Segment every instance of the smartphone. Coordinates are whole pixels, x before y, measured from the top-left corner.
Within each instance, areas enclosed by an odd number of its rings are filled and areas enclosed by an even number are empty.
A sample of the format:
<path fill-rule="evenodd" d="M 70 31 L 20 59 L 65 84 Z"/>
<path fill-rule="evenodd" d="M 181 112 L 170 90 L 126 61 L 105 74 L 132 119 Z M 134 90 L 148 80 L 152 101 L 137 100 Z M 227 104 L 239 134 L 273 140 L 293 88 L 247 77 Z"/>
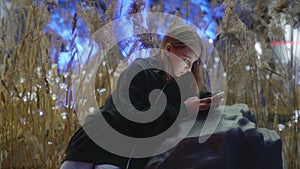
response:
<path fill-rule="evenodd" d="M 224 95 L 224 91 L 220 91 L 220 92 L 213 93 L 211 96 L 211 97 L 216 96 L 220 96 Z"/>
<path fill-rule="evenodd" d="M 224 95 L 224 91 L 220 91 L 212 94 L 211 92 L 200 92 L 199 96 L 199 100 L 200 99 L 216 96 L 220 96 L 218 95 L 223 96 Z"/>

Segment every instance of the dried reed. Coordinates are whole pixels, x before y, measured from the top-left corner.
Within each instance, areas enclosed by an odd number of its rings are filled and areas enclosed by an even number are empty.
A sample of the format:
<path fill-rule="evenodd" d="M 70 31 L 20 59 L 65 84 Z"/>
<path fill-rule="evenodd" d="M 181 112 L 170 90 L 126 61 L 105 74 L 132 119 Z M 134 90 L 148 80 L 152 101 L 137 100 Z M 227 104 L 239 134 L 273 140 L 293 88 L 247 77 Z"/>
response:
<path fill-rule="evenodd" d="M 55 58 L 50 59 L 51 56 L 59 56 L 62 45 L 66 43 L 54 32 L 44 32 L 45 27 L 50 18 L 49 6 L 59 8 L 58 4 L 53 1 L 46 2 L 13 0 L 11 10 L 5 9 L 7 17 L 1 19 L 0 39 L 0 124 L 0 168 L 59 168 L 67 145 L 70 138 L 79 126 L 72 97 L 71 81 L 73 60 L 61 71 Z M 284 31 L 281 25 L 283 19 L 295 28 L 299 27 L 300 3 L 296 1 L 280 0 L 273 2 L 267 0 L 256 2 L 243 0 L 238 6 L 236 1 L 225 0 L 225 16 L 220 22 L 216 49 L 222 60 L 226 73 L 227 82 L 226 103 L 230 104 L 241 102 L 248 104 L 257 117 L 259 126 L 274 129 L 280 134 L 283 142 L 283 152 L 284 168 L 289 169 L 300 168 L 299 147 L 299 124 L 290 119 L 295 111 L 300 109 L 299 96 L 300 96 L 299 87 L 295 81 L 296 72 L 299 71 L 299 58 L 292 56 L 288 63 L 282 63 L 274 48 L 269 45 L 271 41 L 284 41 Z M 122 10 L 122 6 L 118 6 L 114 3 L 108 4 L 105 13 L 101 14 L 96 10 L 97 4 L 91 3 L 86 9 L 78 5 L 76 14 L 71 16 L 69 11 L 63 18 L 70 29 L 72 42 L 68 44 L 70 48 L 70 57 L 75 58 L 78 53 L 74 42 L 78 35 L 77 18 L 81 17 L 89 30 L 85 34 L 89 36 L 109 22 Z M 115 46 L 103 60 L 98 70 L 95 88 L 98 104 L 102 105 L 106 98 L 113 90 L 117 76 L 126 66 L 126 62 L 120 55 L 119 46 Z M 141 48 L 157 46 L 158 37 L 141 35 L 138 39 L 143 44 Z M 182 17 L 191 17 L 195 23 L 206 26 L 202 18 L 204 14 L 199 7 L 197 16 L 190 16 L 189 9 Z M 135 1 L 131 7 L 129 13 L 139 13 L 146 5 L 141 1 Z M 163 11 L 163 1 L 150 9 L 154 12 Z M 259 41 L 263 52 L 260 56 L 254 46 Z M 280 122 L 288 126 L 284 130 L 276 128 Z M 181 9 L 188 8 L 190 1 L 183 3 Z M 264 3 L 268 8 L 260 8 L 258 3 Z M 180 12 L 175 9 L 169 9 L 179 16 Z M 133 47 L 140 47 L 139 42 L 135 41 Z M 216 5 L 218 1 L 212 1 L 212 6 Z M 135 50 L 131 50 L 128 54 L 129 57 Z M 104 14 L 106 19 L 102 20 Z"/>

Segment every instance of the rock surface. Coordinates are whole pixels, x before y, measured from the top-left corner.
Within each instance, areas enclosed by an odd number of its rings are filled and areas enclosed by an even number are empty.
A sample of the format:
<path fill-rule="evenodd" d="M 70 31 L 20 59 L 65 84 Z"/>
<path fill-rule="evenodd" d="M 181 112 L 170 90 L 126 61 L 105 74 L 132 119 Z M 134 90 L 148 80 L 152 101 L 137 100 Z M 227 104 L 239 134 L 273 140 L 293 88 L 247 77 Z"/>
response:
<path fill-rule="evenodd" d="M 230 106 L 224 106 L 220 107 L 214 112 L 210 116 L 211 121 L 207 117 L 207 113 L 201 114 L 198 118 L 187 138 L 183 139 L 175 148 L 167 152 L 151 158 L 146 167 L 148 169 L 220 169 L 283 169 L 282 164 L 281 149 L 282 143 L 280 138 L 275 131 L 264 128 L 257 128 L 255 123 L 256 121 L 253 113 L 251 112 L 246 104 L 235 104 Z M 208 123 L 213 123 L 214 118 L 212 118 L 214 115 L 219 116 L 221 115 L 220 120 L 214 131 L 209 136 L 205 142 L 199 144 L 199 137 L 205 121 Z M 205 137 L 208 135 L 201 135 L 201 137 Z"/>

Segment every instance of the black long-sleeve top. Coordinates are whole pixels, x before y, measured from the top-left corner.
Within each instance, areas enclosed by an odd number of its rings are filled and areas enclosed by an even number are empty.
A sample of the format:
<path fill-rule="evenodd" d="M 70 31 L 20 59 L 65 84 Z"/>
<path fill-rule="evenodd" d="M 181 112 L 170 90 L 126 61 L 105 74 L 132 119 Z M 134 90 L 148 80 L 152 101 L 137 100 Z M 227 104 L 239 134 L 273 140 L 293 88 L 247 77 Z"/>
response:
<path fill-rule="evenodd" d="M 195 96 L 196 90 L 196 86 L 188 79 L 194 76 L 190 72 L 179 78 L 168 81 L 165 80 L 165 72 L 158 69 L 163 66 L 161 61 L 153 58 L 137 59 L 122 73 L 119 79 L 115 90 L 98 112 L 87 117 L 85 123 L 74 135 L 70 141 L 66 152 L 66 156 L 64 160 L 85 162 L 97 164 L 113 164 L 125 169 L 129 158 L 116 155 L 107 151 L 99 146 L 89 137 L 91 133 L 112 146 L 114 142 L 112 138 L 108 138 L 105 127 L 99 123 L 99 113 L 103 116 L 106 122 L 114 129 L 118 132 L 130 137 L 141 138 L 151 137 L 161 133 L 167 129 L 178 119 L 184 119 L 188 114 L 187 110 L 183 103 L 186 98 Z M 150 118 L 157 111 L 162 113 L 158 118 L 146 123 L 141 123 L 132 121 L 124 117 L 119 111 L 126 113 L 137 114 L 151 109 L 142 119 Z M 132 169 L 139 169 L 143 168 L 148 158 L 131 158 L 129 168 Z M 152 104 L 149 100 L 149 93 L 158 88 L 162 93 L 158 92 L 152 99 Z M 166 96 L 166 104 L 163 102 L 163 92 Z M 126 90 L 129 91 L 129 100 L 126 96 Z M 178 116 L 179 111 L 183 111 L 183 116 Z M 180 91 L 179 86 L 185 87 L 183 91 Z M 90 131 L 87 135 L 87 127 Z M 163 105 L 167 106 L 162 110 Z M 115 107 L 118 103 L 118 109 Z M 121 147 L 123 145 L 116 145 Z"/>

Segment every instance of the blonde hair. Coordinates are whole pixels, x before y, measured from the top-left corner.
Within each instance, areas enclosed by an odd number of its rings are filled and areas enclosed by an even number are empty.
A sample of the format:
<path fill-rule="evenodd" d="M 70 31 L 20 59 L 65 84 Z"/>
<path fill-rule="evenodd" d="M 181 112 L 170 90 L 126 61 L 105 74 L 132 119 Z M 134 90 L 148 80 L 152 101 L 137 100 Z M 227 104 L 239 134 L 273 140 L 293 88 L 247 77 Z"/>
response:
<path fill-rule="evenodd" d="M 206 53 L 205 48 L 201 39 L 195 29 L 187 25 L 179 25 L 181 26 L 177 26 L 173 27 L 167 32 L 162 41 L 161 47 L 159 48 L 164 49 L 167 44 L 170 43 L 175 48 L 184 48 L 188 47 L 189 48 L 198 56 L 199 60 L 193 64 L 192 68 L 192 72 L 195 78 L 197 85 L 198 88 L 197 93 L 198 94 L 203 80 L 201 78 L 202 71 L 201 64 L 201 60 Z M 162 52 L 159 56 L 163 61 L 166 56 L 165 52 Z M 170 75 L 166 75 L 166 80 L 167 82 L 171 80 L 172 78 Z M 171 72 L 174 70 L 168 70 Z M 170 68 L 164 68 L 167 69 L 172 69 Z M 163 51 L 165 50 L 160 50 Z"/>
<path fill-rule="evenodd" d="M 204 51 L 204 49 L 201 38 L 199 36 L 195 30 L 191 27 L 187 25 L 181 25 L 172 28 L 168 31 L 164 37 L 161 45 L 161 49 L 163 49 L 167 44 L 168 43 L 172 44 L 174 48 L 183 48 L 187 47 L 189 48 L 200 58 Z"/>

